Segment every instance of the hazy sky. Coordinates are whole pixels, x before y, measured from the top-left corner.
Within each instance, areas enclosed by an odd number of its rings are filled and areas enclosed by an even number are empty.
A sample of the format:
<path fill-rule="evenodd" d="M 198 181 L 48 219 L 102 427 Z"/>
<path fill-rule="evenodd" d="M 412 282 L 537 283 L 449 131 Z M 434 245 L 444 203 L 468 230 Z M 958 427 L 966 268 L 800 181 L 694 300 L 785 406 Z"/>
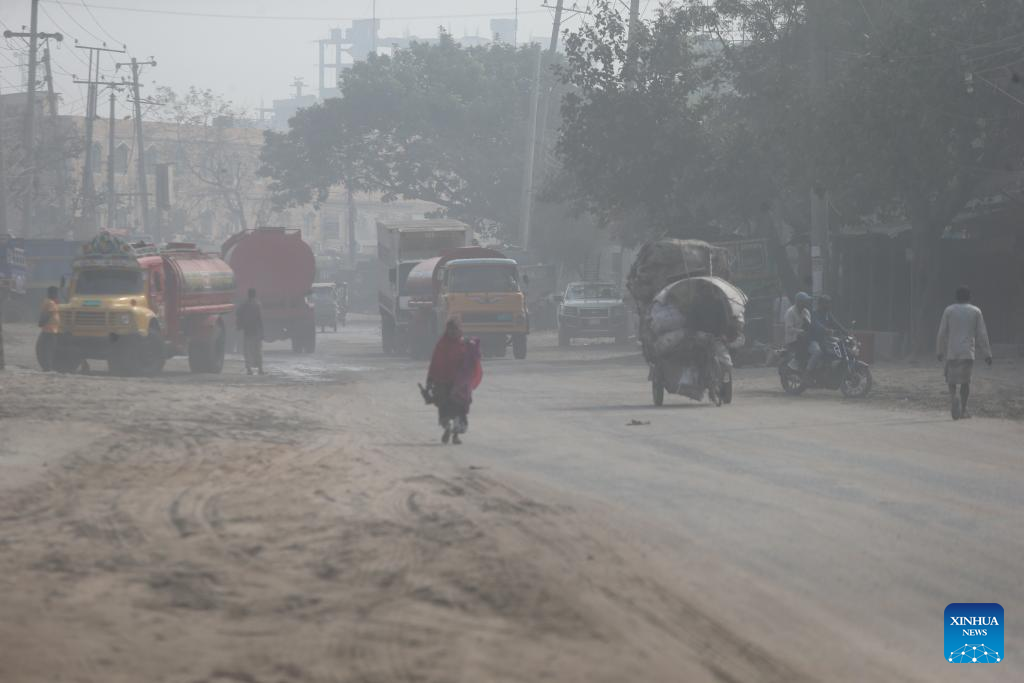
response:
<path fill-rule="evenodd" d="M 351 19 L 371 17 L 373 0 L 40 0 L 39 31 L 64 33 L 65 41 L 53 49 L 56 89 L 63 94 L 63 112 L 80 114 L 84 109 L 84 86 L 72 84 L 72 74 L 85 78 L 88 52 L 74 47 L 75 38 L 81 45 L 127 44 L 129 54 L 144 59 L 154 55 L 159 65 L 145 70 L 143 81 L 151 93 L 156 84 L 182 89 L 192 85 L 217 91 L 250 110 L 295 92 L 290 85 L 298 75 L 309 85 L 316 86 L 316 40 L 327 37 L 331 27 L 348 27 Z M 516 0 L 376 0 L 376 12 L 381 21 L 381 36 L 434 36 L 442 24 L 454 35 L 489 35 L 489 19 L 514 16 Z M 519 0 L 519 41 L 549 37 L 553 12 L 541 6 L 541 0 Z M 0 40 L 0 91 L 20 90 L 19 52 L 25 51 L 24 40 Z M 30 0 L 0 0 L 0 30 L 22 31 L 29 22 Z M 122 54 L 102 58 L 102 71 L 112 77 L 114 57 L 124 62 Z M 568 27 L 578 26 L 579 19 L 566 15 Z M 650 13 L 659 4 L 643 0 Z M 586 0 L 574 0 L 579 7 L 586 7 Z M 187 13 L 230 16 L 186 16 Z"/>

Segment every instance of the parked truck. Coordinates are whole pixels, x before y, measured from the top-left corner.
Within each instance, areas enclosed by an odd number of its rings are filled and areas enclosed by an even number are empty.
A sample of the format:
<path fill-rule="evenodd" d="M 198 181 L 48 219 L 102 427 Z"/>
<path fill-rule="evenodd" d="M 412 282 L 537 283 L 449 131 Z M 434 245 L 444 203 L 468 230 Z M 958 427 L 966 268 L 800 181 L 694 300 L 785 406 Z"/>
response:
<path fill-rule="evenodd" d="M 74 371 L 86 359 L 106 360 L 112 373 L 126 375 L 150 375 L 161 372 L 168 357 L 187 354 L 191 372 L 218 373 L 222 370 L 225 347 L 225 317 L 233 310 L 235 282 L 231 269 L 218 255 L 205 253 L 191 244 L 173 243 L 162 249 L 142 243 L 130 244 L 108 233 L 102 233 L 82 247 L 81 253 L 74 261 L 68 292 L 68 303 L 60 306 L 61 333 L 58 339 L 55 363 L 60 371 Z"/>
<path fill-rule="evenodd" d="M 482 352 L 489 356 L 504 356 L 510 345 L 517 360 L 526 358 L 529 327 L 528 311 L 516 261 L 493 249 L 478 247 L 464 247 L 448 251 L 442 256 L 422 261 L 411 270 L 407 278 L 406 287 L 412 318 L 410 325 L 410 349 L 413 357 L 426 357 L 448 319 L 453 318 L 460 320 L 465 333 L 481 339 Z"/>
<path fill-rule="evenodd" d="M 378 303 L 381 319 L 381 336 L 382 348 L 385 353 L 402 353 L 410 350 L 410 327 L 413 317 L 407 286 L 407 279 L 411 270 L 421 262 L 441 255 L 451 250 L 466 246 L 470 231 L 465 224 L 452 220 L 419 220 L 396 222 L 377 222 L 379 274 L 378 285 Z"/>
<path fill-rule="evenodd" d="M 316 345 L 316 326 L 314 309 L 309 299 L 316 274 L 316 260 L 311 248 L 302 238 L 300 230 L 275 227 L 264 227 L 238 233 L 230 237 L 222 246 L 222 255 L 234 272 L 237 285 L 236 302 L 244 300 L 250 287 L 254 289 L 261 304 L 265 341 L 290 340 L 295 353 L 313 353 Z M 237 335 L 232 334 L 232 341 L 237 343 Z"/>

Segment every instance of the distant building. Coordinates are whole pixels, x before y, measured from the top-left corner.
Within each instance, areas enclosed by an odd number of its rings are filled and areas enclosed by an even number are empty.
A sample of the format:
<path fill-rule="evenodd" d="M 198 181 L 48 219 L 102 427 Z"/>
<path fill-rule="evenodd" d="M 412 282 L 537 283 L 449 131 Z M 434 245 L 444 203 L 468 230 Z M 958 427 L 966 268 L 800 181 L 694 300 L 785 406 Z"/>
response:
<path fill-rule="evenodd" d="M 490 28 L 493 41 L 497 43 L 515 44 L 517 41 L 517 23 L 516 19 L 500 18 L 490 20 Z"/>

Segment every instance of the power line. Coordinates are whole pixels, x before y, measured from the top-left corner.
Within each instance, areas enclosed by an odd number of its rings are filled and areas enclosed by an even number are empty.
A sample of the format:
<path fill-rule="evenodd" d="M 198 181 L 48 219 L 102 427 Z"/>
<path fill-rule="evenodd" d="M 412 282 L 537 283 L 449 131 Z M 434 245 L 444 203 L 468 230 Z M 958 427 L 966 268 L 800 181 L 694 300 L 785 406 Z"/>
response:
<path fill-rule="evenodd" d="M 366 17 L 312 16 L 278 15 L 254 15 L 196 12 L 177 10 L 169 10 L 93 4 L 92 9 L 100 10 L 206 18 L 285 21 L 351 21 Z M 498 12 L 434 15 L 377 17 L 380 21 L 407 21 L 497 17 L 514 15 L 514 12 Z M 547 12 L 543 10 L 521 10 L 519 14 L 535 14 Z M 46 3 L 59 3 L 59 0 L 41 0 Z"/>
<path fill-rule="evenodd" d="M 99 42 L 105 42 L 101 38 L 88 29 L 71 14 L 60 0 L 55 0 L 56 3 L 61 9 L 75 24 L 93 38 Z"/>
<path fill-rule="evenodd" d="M 90 8 L 85 2 L 85 0 L 80 0 L 80 3 L 103 33 L 115 43 L 124 45 L 123 43 L 110 34 L 99 20 L 95 16 Z"/>

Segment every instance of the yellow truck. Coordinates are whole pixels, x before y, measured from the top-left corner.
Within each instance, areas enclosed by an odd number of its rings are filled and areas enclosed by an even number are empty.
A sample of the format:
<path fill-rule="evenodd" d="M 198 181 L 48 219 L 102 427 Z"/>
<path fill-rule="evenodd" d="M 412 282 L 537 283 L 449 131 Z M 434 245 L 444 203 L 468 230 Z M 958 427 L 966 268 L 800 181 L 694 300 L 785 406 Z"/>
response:
<path fill-rule="evenodd" d="M 191 244 L 171 244 L 159 250 L 153 245 L 129 244 L 108 233 L 103 233 L 83 246 L 81 254 L 74 262 L 67 303 L 60 306 L 61 333 L 58 338 L 55 360 L 57 370 L 72 372 L 85 360 L 106 360 L 112 373 L 124 375 L 151 375 L 161 372 L 166 359 L 178 354 L 188 354 L 190 371 L 200 373 L 219 373 L 223 367 L 225 329 L 223 317 L 232 311 L 235 283 L 232 269 L 217 255 L 204 253 Z"/>
<path fill-rule="evenodd" d="M 517 262 L 496 250 L 479 247 L 464 247 L 446 252 L 443 256 L 423 261 L 411 270 L 405 284 L 414 321 L 410 328 L 411 349 L 414 356 L 422 357 L 428 354 L 448 319 L 454 318 L 460 321 L 466 335 L 480 338 L 482 351 L 487 356 L 504 356 L 510 346 L 516 359 L 526 359 L 529 328 L 529 315 Z"/>

